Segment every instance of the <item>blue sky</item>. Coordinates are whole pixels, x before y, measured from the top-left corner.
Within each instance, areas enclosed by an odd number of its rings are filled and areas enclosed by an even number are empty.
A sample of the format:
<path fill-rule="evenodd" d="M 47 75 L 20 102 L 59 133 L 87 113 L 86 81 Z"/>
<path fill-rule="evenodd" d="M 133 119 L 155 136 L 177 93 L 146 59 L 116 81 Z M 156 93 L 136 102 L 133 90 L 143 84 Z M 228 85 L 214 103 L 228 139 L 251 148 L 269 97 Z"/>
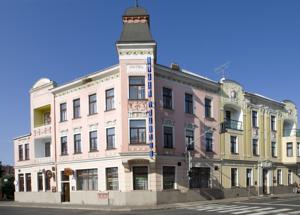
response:
<path fill-rule="evenodd" d="M 140 0 L 140 5 L 146 8 L 151 16 L 151 27 L 152 33 L 158 44 L 158 63 L 168 65 L 172 62 L 177 62 L 184 68 L 216 80 L 220 80 L 220 75 L 215 73 L 213 69 L 230 60 L 231 64 L 227 71 L 227 78 L 238 80 L 249 92 L 256 92 L 278 100 L 291 99 L 300 107 L 299 89 L 300 55 L 300 1 L 292 0 L 180 0 L 173 1 Z M 121 17 L 125 9 L 134 5 L 135 0 L 0 0 L 0 72 L 1 76 L 0 94 L 1 98 L 0 115 L 0 159 L 5 163 L 13 164 L 12 141 L 13 137 L 28 133 L 30 128 L 29 101 L 29 91 L 33 84 L 41 77 L 48 77 L 60 84 L 81 76 L 112 65 L 118 63 L 115 42 L 119 38 L 122 26 Z"/>

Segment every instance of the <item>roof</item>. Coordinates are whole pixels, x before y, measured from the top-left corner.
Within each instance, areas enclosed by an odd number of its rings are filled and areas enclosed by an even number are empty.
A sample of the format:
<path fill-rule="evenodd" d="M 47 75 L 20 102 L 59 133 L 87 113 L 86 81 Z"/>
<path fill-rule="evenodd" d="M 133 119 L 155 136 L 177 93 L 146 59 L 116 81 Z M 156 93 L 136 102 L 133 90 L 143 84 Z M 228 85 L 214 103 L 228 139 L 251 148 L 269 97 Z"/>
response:
<path fill-rule="evenodd" d="M 147 23 L 124 23 L 123 25 L 123 29 L 119 40 L 118 43 L 135 42 L 155 42 L 151 34 L 150 29 Z"/>
<path fill-rule="evenodd" d="M 147 11 L 143 8 L 139 7 L 132 7 L 130 8 L 129 8 L 125 11 L 124 16 L 137 16 L 146 15 L 146 16 L 148 15 Z"/>

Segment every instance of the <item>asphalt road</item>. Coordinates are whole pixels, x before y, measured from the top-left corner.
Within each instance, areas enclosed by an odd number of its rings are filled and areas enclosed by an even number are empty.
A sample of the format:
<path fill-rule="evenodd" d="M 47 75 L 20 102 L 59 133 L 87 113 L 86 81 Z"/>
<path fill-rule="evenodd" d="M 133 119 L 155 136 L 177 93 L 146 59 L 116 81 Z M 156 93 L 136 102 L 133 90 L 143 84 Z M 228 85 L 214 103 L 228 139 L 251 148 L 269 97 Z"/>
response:
<path fill-rule="evenodd" d="M 79 210 L 67 209 L 60 209 L 40 208 L 0 206 L 0 215 L 26 215 L 30 214 L 35 215 L 80 215 L 84 214 L 87 215 L 200 215 L 224 214 L 241 215 L 263 215 L 267 214 L 280 215 L 291 215 L 300 214 L 300 196 L 298 197 L 280 198 L 274 199 L 270 198 L 266 199 L 265 198 L 261 199 L 251 200 L 240 202 L 238 200 L 227 203 L 223 202 L 217 203 L 188 203 L 180 204 L 179 208 L 173 209 L 169 209 L 130 211 L 121 212 L 103 211 L 84 210 L 78 209 Z"/>

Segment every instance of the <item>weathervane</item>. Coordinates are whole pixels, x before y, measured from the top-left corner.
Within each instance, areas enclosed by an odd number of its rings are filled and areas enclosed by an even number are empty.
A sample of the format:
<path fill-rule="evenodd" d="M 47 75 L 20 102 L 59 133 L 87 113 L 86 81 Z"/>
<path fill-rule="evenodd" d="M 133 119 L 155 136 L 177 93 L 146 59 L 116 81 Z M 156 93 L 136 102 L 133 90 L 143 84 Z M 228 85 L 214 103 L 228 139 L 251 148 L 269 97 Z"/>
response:
<path fill-rule="evenodd" d="M 222 75 L 222 79 L 225 79 L 225 74 L 226 68 L 227 70 L 231 63 L 232 62 L 230 62 L 231 61 L 227 62 L 224 64 L 214 69 L 215 72 L 221 74 Z"/>

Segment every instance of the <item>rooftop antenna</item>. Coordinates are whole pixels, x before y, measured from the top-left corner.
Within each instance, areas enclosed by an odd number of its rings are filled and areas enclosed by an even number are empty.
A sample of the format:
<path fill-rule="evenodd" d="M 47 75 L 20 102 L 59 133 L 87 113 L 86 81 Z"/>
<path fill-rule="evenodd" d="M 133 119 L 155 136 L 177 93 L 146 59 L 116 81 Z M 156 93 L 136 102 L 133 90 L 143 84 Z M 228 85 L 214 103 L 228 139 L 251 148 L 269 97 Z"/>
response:
<path fill-rule="evenodd" d="M 224 64 L 223 64 L 220 66 L 214 69 L 215 72 L 221 74 L 223 80 L 224 78 L 225 80 L 225 73 L 226 71 L 229 67 L 231 63 L 229 60 L 228 62 L 227 62 Z"/>
<path fill-rule="evenodd" d="M 136 9 L 137 8 L 139 7 L 139 3 L 138 0 L 135 0 Z"/>

